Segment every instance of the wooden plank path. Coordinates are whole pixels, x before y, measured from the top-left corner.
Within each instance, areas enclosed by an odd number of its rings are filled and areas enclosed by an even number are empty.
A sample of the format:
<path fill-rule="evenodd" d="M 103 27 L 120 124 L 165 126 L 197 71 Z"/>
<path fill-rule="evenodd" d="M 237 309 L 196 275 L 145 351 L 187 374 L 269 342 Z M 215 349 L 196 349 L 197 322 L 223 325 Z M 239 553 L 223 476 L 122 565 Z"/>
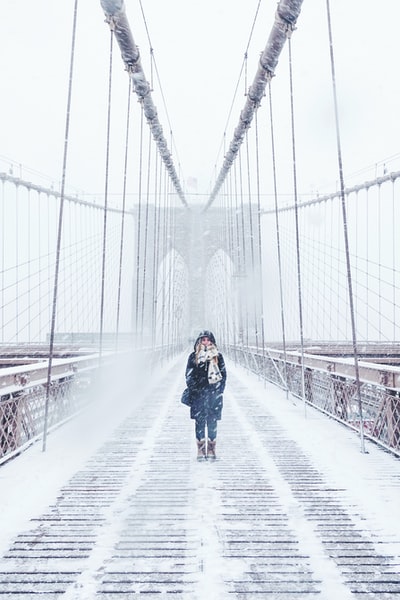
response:
<path fill-rule="evenodd" d="M 400 598 L 400 543 L 399 526 L 390 534 L 371 518 L 367 498 L 358 502 L 357 490 L 363 473 L 354 473 L 353 488 L 340 483 L 331 461 L 342 460 L 339 449 L 344 442 L 354 454 L 359 452 L 355 435 L 332 421 L 327 426 L 339 445 L 337 454 L 330 454 L 336 443 L 320 444 L 326 432 L 314 429 L 326 419 L 312 411 L 305 420 L 302 406 L 296 406 L 274 387 L 263 388 L 252 376 L 234 376 L 235 369 L 230 365 L 223 419 L 219 426 L 218 459 L 215 463 L 198 463 L 195 459 L 194 429 L 186 408 L 178 402 L 183 383 L 182 373 L 176 368 L 166 374 L 148 395 L 138 399 L 134 409 L 79 471 L 60 488 L 57 499 L 42 515 L 31 520 L 29 529 L 20 532 L 0 560 L 0 599 L 32 598 L 88 600 L 96 597 L 112 600 L 141 597 L 151 600 L 167 597 L 195 600 L 316 598 L 328 600 Z M 371 454 L 356 460 L 369 461 L 370 505 L 382 504 L 382 523 L 393 518 L 393 498 L 400 497 L 400 463 L 396 458 L 373 447 Z M 316 433 L 308 441 L 303 429 Z"/>

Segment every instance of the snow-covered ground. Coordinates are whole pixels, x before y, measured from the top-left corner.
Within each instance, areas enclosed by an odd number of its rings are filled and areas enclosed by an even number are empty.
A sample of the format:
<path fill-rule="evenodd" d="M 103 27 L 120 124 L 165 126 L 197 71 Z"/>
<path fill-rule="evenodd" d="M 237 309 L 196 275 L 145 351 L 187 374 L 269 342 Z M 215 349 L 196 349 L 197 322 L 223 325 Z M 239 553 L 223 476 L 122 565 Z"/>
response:
<path fill-rule="evenodd" d="M 199 528 L 198 558 L 205 567 L 199 575 L 198 598 L 205 589 L 210 600 L 219 600 L 225 597 L 223 574 L 233 571 L 229 563 L 218 557 L 222 543 L 217 532 L 223 533 L 223 525 L 217 521 L 225 510 L 222 497 L 225 468 L 229 460 L 234 471 L 236 450 L 227 441 L 229 428 L 234 419 L 240 424 L 242 440 L 251 435 L 252 450 L 262 465 L 283 508 L 287 510 L 291 523 L 307 553 L 314 556 L 310 563 L 315 572 L 329 579 L 331 590 L 324 595 L 324 600 L 347 597 L 342 582 L 323 556 L 323 550 L 311 547 L 319 544 L 311 525 L 302 520 L 301 510 L 296 512 L 296 501 L 263 445 L 252 423 L 256 414 L 269 414 L 284 429 L 286 438 L 292 440 L 332 487 L 337 488 L 352 518 L 374 543 L 379 542 L 379 553 L 400 558 L 400 525 L 398 517 L 400 502 L 400 460 L 367 441 L 367 453 L 361 453 L 359 438 L 356 434 L 310 408 L 305 411 L 301 402 L 287 397 L 285 393 L 228 362 L 228 383 L 225 399 L 224 417 L 219 426 L 219 450 L 222 472 L 207 465 L 201 471 L 194 458 L 193 425 L 187 417 L 187 408 L 179 404 L 179 394 L 184 386 L 182 357 L 175 367 L 171 385 L 171 375 L 155 417 L 150 419 L 151 426 L 142 442 L 132 465 L 131 474 L 118 500 L 105 511 L 106 522 L 103 533 L 99 535 L 100 544 L 88 563 L 89 568 L 81 576 L 79 585 L 69 589 L 66 598 L 92 599 L 95 582 L 92 576 L 107 559 L 123 525 L 124 517 L 132 508 L 132 497 L 149 468 L 154 469 L 154 456 L 162 456 L 157 449 L 158 439 L 166 436 L 165 425 L 172 420 L 180 433 L 179 452 L 190 452 L 191 458 L 179 467 L 188 472 L 183 478 L 191 490 L 197 487 L 187 517 L 192 532 Z M 99 404 L 95 421 L 92 410 L 68 423 L 49 435 L 47 452 L 43 453 L 39 443 L 0 468 L 0 508 L 1 522 L 0 555 L 4 554 L 17 534 L 31 528 L 30 519 L 40 516 L 50 504 L 55 503 L 59 490 L 90 458 L 132 410 L 132 401 L 121 401 L 111 411 L 107 401 Z M 238 383 L 252 397 L 251 410 L 235 389 Z M 151 384 L 154 388 L 164 386 L 165 367 Z M 136 396 L 144 397 L 152 387 L 148 385 L 136 390 Z M 145 466 L 152 455 L 151 467 Z M 240 531 L 241 523 L 234 525 Z"/>
<path fill-rule="evenodd" d="M 397 516 L 400 504 L 400 459 L 380 448 L 372 442 L 365 440 L 365 453 L 361 452 L 360 438 L 358 434 L 308 406 L 305 408 L 301 400 L 291 397 L 286 401 L 286 394 L 272 386 L 266 386 L 243 370 L 238 369 L 237 373 L 244 384 L 250 386 L 253 394 L 257 396 L 261 404 L 267 402 L 268 409 L 285 429 L 290 438 L 295 440 L 311 459 L 314 465 L 325 475 L 327 480 L 334 482 L 338 488 L 343 490 L 356 515 L 360 511 L 368 521 L 370 529 L 385 538 L 389 544 L 391 539 L 397 543 L 397 554 L 400 549 L 400 521 Z"/>

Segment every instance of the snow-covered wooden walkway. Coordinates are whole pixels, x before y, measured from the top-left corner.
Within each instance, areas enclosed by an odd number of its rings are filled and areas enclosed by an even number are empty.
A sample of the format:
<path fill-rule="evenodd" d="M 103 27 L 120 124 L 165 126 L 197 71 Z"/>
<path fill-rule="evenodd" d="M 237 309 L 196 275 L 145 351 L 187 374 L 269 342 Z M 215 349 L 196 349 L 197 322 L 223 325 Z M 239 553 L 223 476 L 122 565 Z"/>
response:
<path fill-rule="evenodd" d="M 361 454 L 357 435 L 311 409 L 287 399 L 285 394 L 228 363 L 228 381 L 222 422 L 220 421 L 216 463 L 198 463 L 195 459 L 194 426 L 179 398 L 183 385 L 182 367 L 169 370 L 144 394 L 131 390 L 130 409 L 119 423 L 114 413 L 107 423 L 71 423 L 49 437 L 49 449 L 44 455 L 35 447 L 0 469 L 0 490 L 8 497 L 0 502 L 2 529 L 0 544 L 0 599 L 59 598 L 76 600 L 138 598 L 178 598 L 194 600 L 319 598 L 329 600 L 400 598 L 400 461 L 367 442 L 368 454 Z M 102 443 L 94 443 L 95 431 L 105 431 Z"/>

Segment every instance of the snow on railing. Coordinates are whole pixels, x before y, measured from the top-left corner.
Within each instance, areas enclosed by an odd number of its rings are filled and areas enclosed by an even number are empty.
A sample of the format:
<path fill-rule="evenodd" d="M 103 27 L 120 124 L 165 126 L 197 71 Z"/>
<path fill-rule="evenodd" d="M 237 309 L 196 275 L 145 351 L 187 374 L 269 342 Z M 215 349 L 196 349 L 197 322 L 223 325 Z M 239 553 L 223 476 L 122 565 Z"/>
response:
<path fill-rule="evenodd" d="M 285 362 L 283 352 L 273 349 L 263 353 L 258 349 L 236 346 L 229 346 L 223 349 L 230 358 L 261 377 L 280 387 L 326 414 L 360 433 L 360 421 L 355 378 L 350 360 L 335 357 L 304 355 L 305 371 L 305 398 L 302 398 L 302 366 L 298 358 L 298 352 L 287 352 Z M 363 435 L 400 457 L 400 367 L 390 366 L 360 361 L 361 385 L 361 396 L 363 412 Z"/>
<path fill-rule="evenodd" d="M 0 464 L 11 458 L 39 439 L 43 435 L 47 382 L 47 361 L 2 368 L 0 372 Z M 49 414 L 48 424 L 50 429 L 59 425 L 81 410 L 88 402 L 88 390 L 92 383 L 99 366 L 98 354 L 90 356 L 56 359 L 53 367 L 50 393 Z"/>

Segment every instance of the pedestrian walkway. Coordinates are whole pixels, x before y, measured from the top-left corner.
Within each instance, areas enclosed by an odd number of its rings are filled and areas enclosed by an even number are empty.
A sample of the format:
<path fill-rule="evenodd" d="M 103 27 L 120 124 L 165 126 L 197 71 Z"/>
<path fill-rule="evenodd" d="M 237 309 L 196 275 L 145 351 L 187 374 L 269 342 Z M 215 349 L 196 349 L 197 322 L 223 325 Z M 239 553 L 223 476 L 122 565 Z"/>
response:
<path fill-rule="evenodd" d="M 184 383 L 182 366 L 166 371 L 153 388 L 137 398 L 132 390 L 132 410 L 107 436 L 103 443 L 59 488 L 55 498 L 50 498 L 46 509 L 32 518 L 7 546 L 0 561 L 0 600 L 33 598 L 87 600 L 99 597 L 105 600 L 177 598 L 195 600 L 316 598 L 330 600 L 400 598 L 400 527 L 398 521 L 400 493 L 400 460 L 367 442 L 368 454 L 361 454 L 357 435 L 286 395 L 229 363 L 223 418 L 219 425 L 217 462 L 197 463 L 193 424 L 188 417 L 188 408 L 178 402 Z M 7 466 L 8 474 L 24 459 L 23 455 Z"/>

